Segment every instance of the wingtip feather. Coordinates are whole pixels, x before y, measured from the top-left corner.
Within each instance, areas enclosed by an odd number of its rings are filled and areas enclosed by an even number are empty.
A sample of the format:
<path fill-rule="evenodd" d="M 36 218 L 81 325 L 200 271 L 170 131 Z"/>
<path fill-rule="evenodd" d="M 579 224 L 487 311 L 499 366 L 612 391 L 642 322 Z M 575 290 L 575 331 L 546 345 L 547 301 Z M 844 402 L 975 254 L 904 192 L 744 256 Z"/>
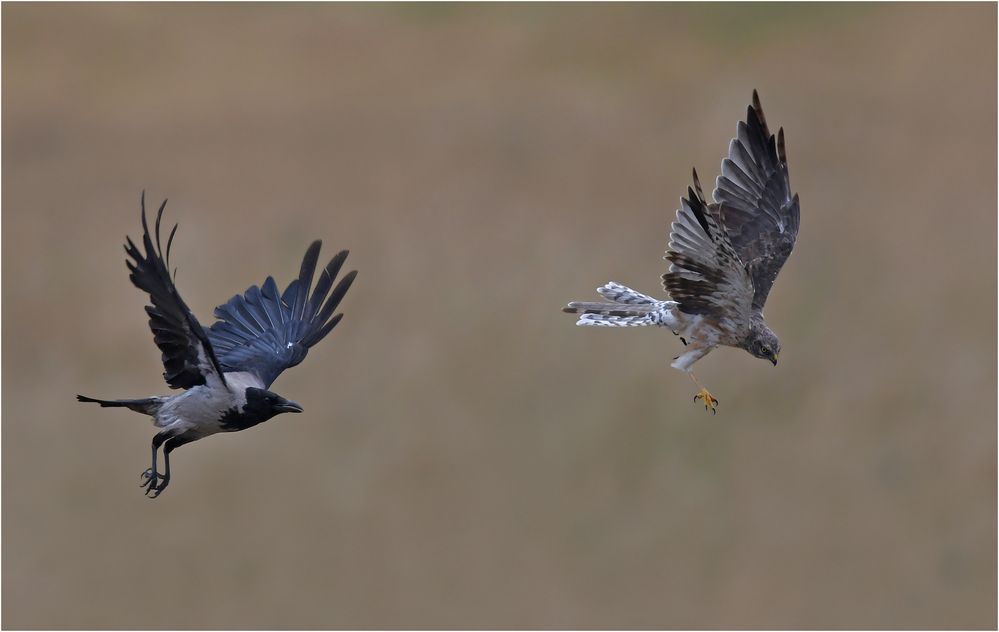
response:
<path fill-rule="evenodd" d="M 165 260 L 167 266 L 169 266 L 169 262 L 172 245 L 175 235 L 180 224 L 175 224 L 169 235 L 167 248 Z"/>
<path fill-rule="evenodd" d="M 322 240 L 314 240 L 308 247 L 302 261 L 299 278 L 304 280 L 307 275 L 310 281 L 315 269 L 322 244 Z"/>
<path fill-rule="evenodd" d="M 305 311 L 306 304 L 311 288 L 320 251 L 322 244 L 322 240 L 315 240 L 309 245 L 303 258 L 298 279 L 299 281 L 299 290 L 293 308 L 293 319 L 297 319 L 301 318 Z"/>
<path fill-rule="evenodd" d="M 692 168 L 692 175 L 695 189 L 699 198 L 702 200 L 704 200 L 703 190 L 697 173 L 696 168 Z"/>
<path fill-rule="evenodd" d="M 149 234 L 146 214 L 146 210 L 144 202 L 144 192 L 141 207 L 141 221 L 144 233 L 144 237 Z"/>
<path fill-rule="evenodd" d="M 754 88 L 753 95 L 753 101 L 750 109 L 755 116 L 762 130 L 765 138 L 770 135 L 769 129 L 767 123 L 757 91 Z"/>

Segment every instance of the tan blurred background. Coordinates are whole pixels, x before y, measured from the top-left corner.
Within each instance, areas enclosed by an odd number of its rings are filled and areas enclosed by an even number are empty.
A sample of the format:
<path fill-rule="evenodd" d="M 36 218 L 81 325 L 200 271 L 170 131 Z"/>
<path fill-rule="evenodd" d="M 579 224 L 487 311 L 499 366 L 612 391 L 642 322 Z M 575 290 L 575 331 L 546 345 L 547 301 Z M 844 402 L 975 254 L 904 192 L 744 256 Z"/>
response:
<path fill-rule="evenodd" d="M 996 5 L 3 5 L 3 623 L 6 628 L 615 627 L 995 628 L 996 621 Z M 176 451 L 170 491 L 154 503 L 138 489 L 153 429 L 135 413 L 77 405 L 74 394 L 127 397 L 167 392 L 137 292 L 127 280 L 121 243 L 139 230 L 138 194 L 143 188 L 181 224 L 174 250 L 180 291 L 206 324 L 215 305 L 269 274 L 290 281 L 311 238 L 349 249 L 359 275 L 336 332 L 274 386 L 307 408 L 244 433 L 206 440 Z M 667 227 L 694 165 L 711 181 L 755 87 L 772 124 L 785 126 L 793 184 L 803 200 L 800 241 L 766 308 L 784 348 L 778 369 L 736 350 L 720 350 L 699 364 L 699 375 L 722 400 L 717 418 L 692 403 L 691 381 L 667 366 L 680 343 L 663 330 L 583 330 L 558 309 L 611 279 L 657 294 Z"/>

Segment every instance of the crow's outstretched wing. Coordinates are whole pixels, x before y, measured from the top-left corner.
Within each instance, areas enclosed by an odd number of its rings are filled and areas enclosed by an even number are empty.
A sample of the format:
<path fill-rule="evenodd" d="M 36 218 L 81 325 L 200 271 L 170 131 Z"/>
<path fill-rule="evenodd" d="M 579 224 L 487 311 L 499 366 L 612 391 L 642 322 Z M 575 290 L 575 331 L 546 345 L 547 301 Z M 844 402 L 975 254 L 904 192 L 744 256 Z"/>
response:
<path fill-rule="evenodd" d="M 785 149 L 783 129 L 779 130 L 776 140 L 769 130 L 755 89 L 752 105 L 748 107 L 747 120 L 738 124 L 737 135 L 730 143 L 728 157 L 722 161 L 722 174 L 717 179 L 713 196 L 718 206 L 717 211 L 735 249 L 746 266 L 754 283 L 753 309 L 762 310 L 776 277 L 793 249 L 799 226 L 799 198 L 791 192 Z"/>
<path fill-rule="evenodd" d="M 216 374 L 225 383 L 220 366 L 205 331 L 180 296 L 169 273 L 169 254 L 177 225 L 170 231 L 165 257 L 160 242 L 160 227 L 162 215 L 167 202 L 164 200 L 157 213 L 155 225 L 155 247 L 147 224 L 143 192 L 141 200 L 143 234 L 142 241 L 144 253 L 128 237 L 125 249 L 130 260 L 126 261 L 133 284 L 150 295 L 151 304 L 145 308 L 150 318 L 149 325 L 154 335 L 154 341 L 162 353 L 162 360 L 165 369 L 164 378 L 170 387 L 187 389 L 205 383 L 209 374 Z"/>
<path fill-rule="evenodd" d="M 664 288 L 679 305 L 680 310 L 688 314 L 704 316 L 715 326 L 734 336 L 740 335 L 749 325 L 753 285 L 743 264 L 716 218 L 708 209 L 695 171 L 693 175 L 695 188 L 688 188 L 688 197 L 681 200 L 681 205 L 671 226 L 670 240 L 665 258 L 672 264 L 662 278 Z"/>
<path fill-rule="evenodd" d="M 269 276 L 260 287 L 255 285 L 215 309 L 215 316 L 219 319 L 209 328 L 208 335 L 219 356 L 222 367 L 227 371 L 242 371 L 254 373 L 268 388 L 283 370 L 301 363 L 310 348 L 326 336 L 342 318 L 342 313 L 333 314 L 356 276 L 356 271 L 349 272 L 333 288 L 333 283 L 349 252 L 345 250 L 340 252 L 327 264 L 310 296 L 310 290 L 322 242 L 317 240 L 310 245 L 304 257 L 298 279 L 293 280 L 281 294 L 273 278 Z"/>

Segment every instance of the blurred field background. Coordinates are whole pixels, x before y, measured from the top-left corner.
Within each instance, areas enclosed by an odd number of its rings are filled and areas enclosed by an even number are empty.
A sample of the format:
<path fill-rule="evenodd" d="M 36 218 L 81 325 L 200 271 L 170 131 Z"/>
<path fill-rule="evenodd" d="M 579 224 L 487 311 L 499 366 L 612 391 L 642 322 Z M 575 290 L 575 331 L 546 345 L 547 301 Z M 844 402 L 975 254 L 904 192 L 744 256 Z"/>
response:
<path fill-rule="evenodd" d="M 373 5 L 7 4 L 3 5 L 3 623 L 6 628 L 616 627 L 996 628 L 996 5 Z M 309 240 L 324 238 L 327 256 L 346 246 L 360 275 L 344 303 L 345 321 L 274 389 L 304 404 L 307 413 L 178 449 L 170 491 L 153 503 L 138 489 L 152 431 L 145 417 L 76 404 L 73 394 L 126 397 L 166 392 L 138 292 L 128 282 L 121 243 L 138 232 L 141 189 L 182 225 L 173 248 L 180 291 L 206 325 L 215 305 L 273 273 L 282 284 L 293 278 Z M 559 307 L 611 279 L 657 294 L 668 225 L 694 165 L 712 181 L 755 87 L 772 126 L 785 126 L 792 181 L 803 202 L 800 241 L 766 308 L 784 347 L 778 369 L 736 350 L 719 350 L 700 363 L 698 374 L 722 401 L 716 418 L 692 403 L 691 381 L 666 365 L 681 345 L 664 330 L 580 330 Z"/>

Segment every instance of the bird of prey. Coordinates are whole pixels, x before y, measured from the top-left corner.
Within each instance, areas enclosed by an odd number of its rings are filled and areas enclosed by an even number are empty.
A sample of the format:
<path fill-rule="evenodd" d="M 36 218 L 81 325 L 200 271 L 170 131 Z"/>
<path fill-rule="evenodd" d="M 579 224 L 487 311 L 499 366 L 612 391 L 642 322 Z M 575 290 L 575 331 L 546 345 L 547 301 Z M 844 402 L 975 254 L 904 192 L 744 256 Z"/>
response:
<path fill-rule="evenodd" d="M 595 302 L 571 302 L 562 311 L 580 315 L 576 325 L 612 327 L 656 326 L 669 328 L 686 345 L 683 353 L 675 358 L 670 366 L 687 372 L 699 388 L 694 400 L 702 399 L 706 409 L 715 412 L 719 401 L 693 376 L 692 365 L 718 346 L 738 347 L 777 366 L 781 343 L 764 320 L 763 307 L 776 277 L 793 249 L 799 226 L 799 199 L 790 187 L 783 128 L 774 136 L 769 129 L 755 89 L 745 122 L 738 122 L 736 137 L 730 142 L 728 156 L 723 159 L 711 202 L 706 201 L 696 172 L 672 224 L 665 260 L 670 264 L 661 281 L 672 300 L 658 300 L 612 281 L 596 290 L 607 301 Z"/>
<path fill-rule="evenodd" d="M 349 252 L 345 250 L 337 253 L 321 272 L 315 287 L 311 288 L 322 241 L 314 241 L 306 251 L 298 277 L 281 292 L 271 276 L 259 287 L 255 285 L 215 309 L 217 321 L 206 331 L 182 299 L 171 277 L 169 255 L 177 225 L 170 232 L 165 252 L 161 249 L 160 226 L 166 199 L 159 208 L 155 223 L 155 235 L 150 235 L 142 193 L 142 250 L 129 237 L 125 247 L 131 283 L 148 294 L 151 304 L 145 307 L 156 345 L 162 353 L 165 380 L 171 389 L 184 389 L 180 394 L 133 399 L 105 400 L 78 395 L 78 401 L 98 403 L 103 407 L 123 407 L 151 416 L 158 431 L 152 441 L 152 465 L 140 475 L 147 496 L 157 498 L 171 482 L 170 452 L 183 445 L 217 433 L 243 431 L 282 413 L 302 413 L 302 406 L 269 390 L 275 379 L 286 369 L 301 363 L 311 347 L 320 341 L 341 321 L 342 313 L 333 314 L 356 277 L 356 271 L 349 272 L 333 287 L 335 280 Z M 163 471 L 157 468 L 157 452 L 163 446 Z"/>

